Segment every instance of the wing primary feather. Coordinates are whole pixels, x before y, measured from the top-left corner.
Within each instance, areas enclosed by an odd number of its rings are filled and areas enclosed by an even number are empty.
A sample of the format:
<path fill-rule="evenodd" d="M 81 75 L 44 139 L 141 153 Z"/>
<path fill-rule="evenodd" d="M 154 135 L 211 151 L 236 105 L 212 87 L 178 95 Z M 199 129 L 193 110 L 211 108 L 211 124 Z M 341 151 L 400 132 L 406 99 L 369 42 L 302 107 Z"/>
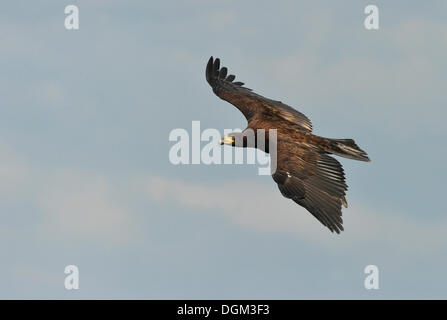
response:
<path fill-rule="evenodd" d="M 214 62 L 213 73 L 213 75 L 217 77 L 219 73 L 220 63 L 220 59 L 218 58 L 216 58 Z"/>
<path fill-rule="evenodd" d="M 219 75 L 219 79 L 223 79 L 224 80 L 226 78 L 227 72 L 228 71 L 226 67 L 224 67 L 220 69 Z"/>
<path fill-rule="evenodd" d="M 206 69 L 206 78 L 209 83 L 210 81 L 212 76 L 213 66 L 213 57 L 211 56 L 207 64 Z"/>

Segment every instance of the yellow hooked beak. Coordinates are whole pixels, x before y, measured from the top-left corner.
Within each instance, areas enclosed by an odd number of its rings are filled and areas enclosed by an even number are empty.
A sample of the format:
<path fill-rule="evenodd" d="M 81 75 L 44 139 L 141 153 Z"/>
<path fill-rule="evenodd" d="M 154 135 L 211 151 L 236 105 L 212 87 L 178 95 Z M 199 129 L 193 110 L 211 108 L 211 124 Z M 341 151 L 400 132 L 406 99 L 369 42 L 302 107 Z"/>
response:
<path fill-rule="evenodd" d="M 234 137 L 232 137 L 227 135 L 223 137 L 220 140 L 220 145 L 225 145 L 223 144 L 232 145 L 234 142 Z"/>

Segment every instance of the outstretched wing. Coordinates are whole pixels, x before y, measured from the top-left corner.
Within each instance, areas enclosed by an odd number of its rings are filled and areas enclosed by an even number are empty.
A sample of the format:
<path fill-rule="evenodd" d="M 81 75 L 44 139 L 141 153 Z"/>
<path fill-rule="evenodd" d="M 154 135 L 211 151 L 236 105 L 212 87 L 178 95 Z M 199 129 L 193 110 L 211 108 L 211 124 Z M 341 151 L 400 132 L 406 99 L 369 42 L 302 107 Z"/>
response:
<path fill-rule="evenodd" d="M 293 143 L 279 140 L 277 144 L 277 170 L 272 176 L 283 196 L 292 200 L 305 208 L 324 225 L 333 232 L 340 233 L 343 229 L 342 222 L 343 224 L 341 208 L 342 204 L 347 205 L 345 198 L 345 193 L 347 186 L 345 182 L 344 171 L 340 163 L 333 158 L 311 147 L 299 146 Z"/>
<path fill-rule="evenodd" d="M 206 79 L 211 86 L 214 93 L 222 99 L 228 101 L 239 109 L 244 115 L 248 121 L 257 113 L 266 113 L 288 121 L 298 126 L 302 129 L 308 131 L 312 131 L 312 125 L 309 119 L 303 114 L 291 107 L 279 101 L 269 99 L 255 93 L 251 89 L 244 87 L 242 82 L 234 82 L 235 75 L 227 75 L 228 71 L 226 67 L 220 68 L 220 61 L 218 57 L 214 60 L 212 56 L 208 62 L 206 69 Z"/>

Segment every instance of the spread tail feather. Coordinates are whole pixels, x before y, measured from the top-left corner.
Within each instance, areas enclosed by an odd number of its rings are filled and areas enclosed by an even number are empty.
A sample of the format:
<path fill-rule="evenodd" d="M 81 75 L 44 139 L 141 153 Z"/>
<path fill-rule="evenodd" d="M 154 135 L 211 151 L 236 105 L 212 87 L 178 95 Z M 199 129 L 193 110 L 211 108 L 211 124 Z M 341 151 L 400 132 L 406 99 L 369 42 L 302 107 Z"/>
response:
<path fill-rule="evenodd" d="M 356 144 L 353 139 L 329 139 L 330 143 L 330 147 L 328 151 L 333 154 L 347 158 L 356 160 L 369 162 L 370 160 L 366 152 L 359 148 Z"/>

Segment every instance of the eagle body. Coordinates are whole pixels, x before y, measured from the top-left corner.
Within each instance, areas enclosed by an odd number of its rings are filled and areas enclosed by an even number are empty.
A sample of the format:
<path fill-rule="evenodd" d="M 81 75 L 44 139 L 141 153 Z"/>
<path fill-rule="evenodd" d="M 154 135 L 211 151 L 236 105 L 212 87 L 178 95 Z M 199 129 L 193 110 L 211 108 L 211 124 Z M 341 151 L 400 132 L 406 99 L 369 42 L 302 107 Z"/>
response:
<path fill-rule="evenodd" d="M 242 112 L 248 122 L 247 127 L 242 134 L 250 129 L 256 132 L 263 129 L 265 136 L 265 142 L 271 150 L 271 144 L 275 142 L 276 152 L 276 171 L 271 175 L 283 196 L 290 199 L 305 208 L 325 226 L 331 231 L 339 233 L 343 230 L 343 225 L 341 206 L 347 206 L 345 195 L 347 188 L 344 171 L 341 165 L 331 154 L 362 161 L 370 161 L 366 152 L 360 149 L 352 139 L 333 139 L 321 137 L 313 134 L 311 121 L 302 113 L 280 101 L 272 100 L 255 93 L 241 82 L 234 82 L 235 76 L 229 75 L 226 67 L 220 67 L 220 60 L 210 57 L 206 69 L 206 78 L 214 93 L 222 99 L 232 104 Z M 236 146 L 234 137 L 225 137 L 224 143 Z M 276 142 L 269 138 L 269 133 L 271 129 L 276 130 Z M 262 151 L 269 152 L 269 148 Z"/>

